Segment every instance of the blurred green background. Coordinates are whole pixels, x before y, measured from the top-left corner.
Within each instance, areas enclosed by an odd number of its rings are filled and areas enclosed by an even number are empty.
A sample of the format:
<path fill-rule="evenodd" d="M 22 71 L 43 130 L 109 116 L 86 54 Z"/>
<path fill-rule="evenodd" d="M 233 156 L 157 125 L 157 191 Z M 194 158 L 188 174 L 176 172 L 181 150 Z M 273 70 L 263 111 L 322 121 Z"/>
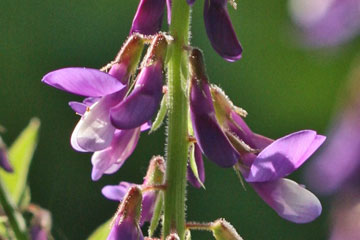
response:
<path fill-rule="evenodd" d="M 164 128 L 152 135 L 143 134 L 135 152 L 115 175 L 106 175 L 97 183 L 90 180 L 91 165 L 90 160 L 91 154 L 78 153 L 71 149 L 69 142 L 71 133 L 79 118 L 67 105 L 68 101 L 82 99 L 44 85 L 40 81 L 43 75 L 55 69 L 71 66 L 101 67 L 113 59 L 128 34 L 138 1 L 111 0 L 43 1 L 0 0 L 0 124 L 8 128 L 3 140 L 10 144 L 33 116 L 39 117 L 42 122 L 40 140 L 31 168 L 29 179 L 34 202 L 52 211 L 53 217 L 53 233 L 56 239 L 84 239 L 100 224 L 112 216 L 118 204 L 104 198 L 99 192 L 104 185 L 127 181 L 141 183 L 151 155 L 164 154 Z M 265 1 L 244 0 L 238 1 L 238 10 L 229 9 L 234 26 L 244 48 L 243 59 L 235 63 L 227 63 L 213 51 L 206 36 L 202 15 L 202 1 L 198 0 L 193 8 L 192 43 L 204 50 L 209 78 L 224 89 L 236 105 L 243 107 L 249 112 L 247 122 L 255 132 L 274 138 L 302 129 L 314 129 L 324 135 L 337 100 L 338 91 L 345 86 L 347 74 L 360 46 L 359 39 L 336 50 L 312 51 L 302 49 L 297 46 L 291 34 L 292 28 L 287 11 L 287 0 Z M 256 195 L 250 187 L 244 190 L 232 169 L 221 169 L 206 160 L 206 190 L 189 187 L 187 219 L 197 221 L 212 221 L 222 216 L 232 223 L 240 234 L 247 240 L 262 239 L 326 239 L 328 230 L 329 203 L 327 199 L 321 198 L 323 205 L 323 215 L 311 224 L 297 225 L 283 220 Z M 211 239 L 210 233 L 193 233 L 193 239 Z M 301 170 L 289 178 L 303 182 Z"/>

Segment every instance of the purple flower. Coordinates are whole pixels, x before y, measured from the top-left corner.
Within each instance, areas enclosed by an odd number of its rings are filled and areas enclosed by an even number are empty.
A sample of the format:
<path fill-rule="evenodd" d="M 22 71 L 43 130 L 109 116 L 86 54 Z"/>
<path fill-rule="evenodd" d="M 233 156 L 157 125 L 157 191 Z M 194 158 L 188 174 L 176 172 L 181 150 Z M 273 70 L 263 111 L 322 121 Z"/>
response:
<path fill-rule="evenodd" d="M 9 172 L 13 172 L 13 169 L 9 161 L 8 155 L 7 151 L 6 146 L 1 137 L 0 138 L 0 167 L 4 169 L 5 171 Z"/>
<path fill-rule="evenodd" d="M 130 33 L 136 32 L 147 35 L 153 35 L 157 33 L 161 29 L 162 21 L 165 5 L 165 0 L 140 0 L 140 2 L 131 27 Z"/>
<path fill-rule="evenodd" d="M 196 138 L 200 148 L 207 158 L 221 167 L 230 167 L 234 166 L 253 187 L 260 197 L 282 217 L 290 221 L 298 223 L 305 223 L 313 220 L 321 214 L 321 205 L 318 199 L 310 192 L 303 187 L 292 181 L 284 178 L 301 166 L 320 146 L 326 138 L 311 130 L 304 130 L 290 134 L 275 141 L 253 133 L 241 117 L 246 115 L 245 111 L 234 106 L 220 88 L 214 86 L 210 87 L 207 81 L 201 53 L 199 50 L 194 49 L 190 55 L 190 73 L 191 77 L 190 96 L 190 114 Z"/>
<path fill-rule="evenodd" d="M 205 0 L 204 11 L 204 20 L 207 34 L 212 46 L 217 53 L 226 60 L 232 62 L 240 59 L 242 55 L 242 48 L 237 38 L 228 13 L 227 6 L 227 0 Z"/>
<path fill-rule="evenodd" d="M 143 240 L 144 238 L 141 230 L 139 225 L 139 221 L 141 210 L 142 194 L 140 188 L 136 187 L 131 187 L 124 198 L 124 201 L 120 205 L 118 210 L 114 217 L 112 224 L 111 230 L 108 236 L 107 240 L 119 240 L 123 239 L 130 240 Z"/>
<path fill-rule="evenodd" d="M 338 45 L 351 39 L 360 33 L 360 0 L 290 0 L 290 9 L 293 20 L 304 34 L 305 42 L 309 45 L 315 47 L 328 47 Z"/>
<path fill-rule="evenodd" d="M 138 185 L 126 182 L 120 182 L 119 185 L 111 185 L 105 186 L 102 190 L 102 194 L 108 199 L 121 202 L 130 188 L 136 186 L 143 190 L 142 211 L 141 216 L 140 225 L 143 225 L 145 221 L 150 221 L 152 217 L 154 211 L 156 200 L 159 195 L 157 190 L 152 189 L 152 187 L 157 186 L 163 183 L 163 178 L 165 171 L 165 163 L 163 157 L 156 156 L 151 159 L 147 173 L 145 177 L 142 185 Z"/>
<path fill-rule="evenodd" d="M 27 210 L 33 214 L 33 218 L 31 219 L 31 223 L 30 234 L 31 240 L 43 240 L 52 239 L 50 236 L 52 221 L 51 213 L 47 210 L 40 207 L 34 204 L 30 204 Z"/>
<path fill-rule="evenodd" d="M 108 74 L 95 69 L 77 68 L 65 68 L 47 74 L 42 81 L 59 89 L 88 97 L 82 103 L 70 101 L 69 105 L 82 117 L 72 133 L 71 144 L 75 150 L 85 152 L 95 152 L 92 158 L 93 169 L 92 174 L 92 179 L 97 180 L 104 174 L 111 174 L 117 171 L 134 150 L 139 138 L 140 132 L 149 129 L 148 122 L 157 111 L 162 97 L 163 63 L 165 57 L 167 44 L 165 37 L 160 34 L 155 37 L 149 49 L 140 72 L 137 77 L 135 86 L 128 96 L 130 86 L 122 84 L 128 82 L 129 76 L 135 73 L 144 42 L 139 35 L 135 34 L 130 37 L 112 64 Z"/>

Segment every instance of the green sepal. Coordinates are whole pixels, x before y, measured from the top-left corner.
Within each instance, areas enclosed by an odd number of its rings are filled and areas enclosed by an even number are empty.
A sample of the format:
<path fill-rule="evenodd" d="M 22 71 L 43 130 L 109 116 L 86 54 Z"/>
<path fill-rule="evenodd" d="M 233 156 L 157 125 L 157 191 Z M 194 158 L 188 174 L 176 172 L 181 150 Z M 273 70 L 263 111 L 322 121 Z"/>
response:
<path fill-rule="evenodd" d="M 160 108 L 149 132 L 149 134 L 153 132 L 154 132 L 160 128 L 164 120 L 167 113 L 167 102 L 168 94 L 164 94 L 160 105 Z"/>
<path fill-rule="evenodd" d="M 198 171 L 195 159 L 195 147 L 193 142 L 190 146 L 190 152 L 189 161 L 190 167 L 193 173 L 197 180 L 200 184 L 202 187 L 203 188 L 205 189 L 205 187 L 202 181 L 200 180 Z"/>
<path fill-rule="evenodd" d="M 160 191 L 157 195 L 157 197 L 154 209 L 153 215 L 151 219 L 150 224 L 148 231 L 149 238 L 150 237 L 152 237 L 156 230 L 159 224 L 160 219 L 162 214 L 163 208 L 163 193 Z"/>

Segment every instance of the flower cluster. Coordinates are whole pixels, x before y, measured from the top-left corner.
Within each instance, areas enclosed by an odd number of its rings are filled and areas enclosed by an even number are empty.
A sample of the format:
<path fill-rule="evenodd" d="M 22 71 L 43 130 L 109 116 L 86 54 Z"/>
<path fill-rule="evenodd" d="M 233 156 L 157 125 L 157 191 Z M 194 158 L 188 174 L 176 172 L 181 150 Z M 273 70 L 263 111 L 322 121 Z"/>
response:
<path fill-rule="evenodd" d="M 302 186 L 290 180 L 284 178 L 301 166 L 320 146 L 326 138 L 311 130 L 304 130 L 290 134 L 275 141 L 252 132 L 241 117 L 247 116 L 245 111 L 233 105 L 219 87 L 209 85 L 204 66 L 202 54 L 198 49 L 193 49 L 190 54 L 190 66 L 191 77 L 190 90 L 190 109 L 192 124 L 198 145 L 207 158 L 221 167 L 235 167 L 252 186 L 259 195 L 269 205 L 282 217 L 290 221 L 301 223 L 312 221 L 321 214 L 321 204 L 316 197 Z"/>
<path fill-rule="evenodd" d="M 171 21 L 172 0 L 141 0 L 133 21 L 129 37 L 114 60 L 101 70 L 86 68 L 66 68 L 47 73 L 42 81 L 49 85 L 65 91 L 87 97 L 81 102 L 69 102 L 70 107 L 81 117 L 71 136 L 71 145 L 75 150 L 83 152 L 92 152 L 92 180 L 99 180 L 103 174 L 112 174 L 120 168 L 136 147 L 141 131 L 156 129 L 167 113 L 173 110 L 167 102 L 173 101 L 172 93 L 166 94 L 167 89 L 172 89 L 171 82 L 166 80 L 167 60 L 172 58 L 175 50 L 172 46 L 181 42 L 174 36 L 160 32 L 163 15 L 166 3 L 168 10 L 168 21 Z M 210 84 L 206 74 L 204 60 L 200 50 L 189 45 L 179 47 L 180 55 L 178 73 L 183 75 L 180 92 L 186 101 L 182 104 L 185 110 L 190 112 L 190 120 L 184 115 L 184 129 L 183 159 L 174 159 L 183 163 L 183 181 L 185 187 L 185 169 L 187 161 L 187 179 L 193 186 L 198 188 L 204 185 L 205 177 L 203 155 L 222 168 L 233 168 L 252 186 L 262 199 L 282 217 L 296 223 L 310 222 L 321 214 L 321 204 L 316 197 L 302 186 L 285 178 L 303 164 L 320 146 L 326 138 L 311 130 L 304 130 L 290 134 L 275 141 L 271 139 L 252 132 L 243 119 L 247 115 L 246 111 L 234 105 L 219 87 Z M 149 221 L 151 230 L 156 229 L 162 210 L 162 193 L 166 195 L 173 182 L 167 180 L 169 166 L 162 157 L 154 157 L 150 162 L 150 166 L 142 184 L 123 182 L 117 185 L 104 186 L 102 193 L 106 198 L 120 202 L 120 206 L 114 218 L 108 239 L 144 239 L 140 226 Z M 204 20 L 207 34 L 213 47 L 218 54 L 228 61 L 235 61 L 241 58 L 242 49 L 230 20 L 227 8 L 228 0 L 204 0 Z M 212 231 L 215 239 L 242 239 L 226 220 L 219 220 L 202 227 Z M 185 232 L 170 231 L 161 239 L 183 239 Z M 146 44 L 150 45 L 140 65 L 139 63 Z M 182 6 L 194 5 L 195 0 L 187 0 Z M 152 118 L 160 110 L 152 127 Z"/>

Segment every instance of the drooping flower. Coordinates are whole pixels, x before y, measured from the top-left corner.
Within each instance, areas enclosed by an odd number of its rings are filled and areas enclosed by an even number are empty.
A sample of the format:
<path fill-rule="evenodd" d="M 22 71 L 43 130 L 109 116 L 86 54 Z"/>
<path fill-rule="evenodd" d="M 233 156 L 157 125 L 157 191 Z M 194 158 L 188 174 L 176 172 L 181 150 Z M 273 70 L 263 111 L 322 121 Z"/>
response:
<path fill-rule="evenodd" d="M 226 60 L 232 62 L 240 59 L 242 55 L 242 48 L 237 38 L 228 13 L 227 6 L 228 0 L 205 0 L 204 11 L 204 18 L 205 26 L 207 34 L 212 46 L 217 53 Z"/>
<path fill-rule="evenodd" d="M 289 3 L 290 14 L 294 21 L 302 32 L 306 44 L 315 47 L 329 47 L 338 45 L 351 39 L 360 33 L 360 0 L 290 0 Z"/>
<path fill-rule="evenodd" d="M 230 167 L 234 166 L 253 187 L 260 197 L 282 217 L 290 221 L 298 223 L 305 223 L 313 220 L 321 214 L 321 205 L 318 199 L 310 192 L 303 187 L 292 181 L 284 178 L 301 166 L 320 146 L 326 138 L 311 130 L 304 130 L 290 134 L 275 141 L 252 132 L 241 117 L 245 115 L 245 111 L 235 107 L 220 88 L 214 86 L 210 87 L 206 75 L 200 50 L 193 49 L 190 55 L 191 74 L 190 99 L 190 111 L 192 123 L 197 141 L 202 151 L 207 158 L 221 167 Z"/>
<path fill-rule="evenodd" d="M 119 185 L 111 185 L 105 186 L 102 190 L 102 194 L 107 198 L 111 200 L 119 201 L 123 201 L 126 194 L 131 187 L 136 186 L 143 190 L 142 210 L 141 214 L 140 225 L 142 225 L 146 222 L 150 221 L 153 215 L 154 210 L 156 201 L 159 195 L 159 191 L 155 189 L 151 189 L 155 186 L 163 184 L 165 169 L 165 163 L 163 158 L 159 156 L 156 156 L 151 159 L 147 173 L 144 179 L 143 184 L 139 185 L 134 184 L 127 182 L 120 182 Z"/>
<path fill-rule="evenodd" d="M 147 35 L 153 35 L 160 31 L 164 12 L 165 4 L 165 0 L 140 0 L 140 2 L 131 27 L 130 34 L 136 32 Z"/>
<path fill-rule="evenodd" d="M 123 239 L 130 240 L 143 240 L 144 238 L 141 230 L 139 224 L 141 209 L 142 195 L 141 191 L 138 187 L 134 186 L 129 189 L 124 199 L 120 205 L 118 210 L 115 215 L 113 220 L 111 230 L 106 240 L 119 240 Z"/>

